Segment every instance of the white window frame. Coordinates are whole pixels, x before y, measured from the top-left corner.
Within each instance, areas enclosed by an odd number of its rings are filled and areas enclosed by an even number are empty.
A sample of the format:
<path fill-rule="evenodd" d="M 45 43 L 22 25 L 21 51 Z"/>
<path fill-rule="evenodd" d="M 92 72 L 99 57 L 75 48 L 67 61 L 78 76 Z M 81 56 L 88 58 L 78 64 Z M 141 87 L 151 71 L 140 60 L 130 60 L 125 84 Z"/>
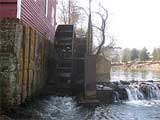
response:
<path fill-rule="evenodd" d="M 21 8 L 22 0 L 17 0 L 17 13 L 16 17 L 20 19 L 21 17 Z"/>
<path fill-rule="evenodd" d="M 45 15 L 47 18 L 48 12 L 48 0 L 45 0 Z"/>
<path fill-rule="evenodd" d="M 52 7 L 52 11 L 51 18 L 51 23 L 53 27 L 55 23 L 55 18 L 54 20 L 55 16 L 55 9 L 56 8 Z"/>

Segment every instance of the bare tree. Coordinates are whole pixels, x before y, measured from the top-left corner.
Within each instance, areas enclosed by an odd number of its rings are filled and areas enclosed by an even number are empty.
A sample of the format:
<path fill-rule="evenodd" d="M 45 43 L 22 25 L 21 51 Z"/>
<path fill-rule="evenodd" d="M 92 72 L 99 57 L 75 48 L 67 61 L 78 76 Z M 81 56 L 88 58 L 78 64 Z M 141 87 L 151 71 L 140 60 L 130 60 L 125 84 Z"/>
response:
<path fill-rule="evenodd" d="M 60 0 L 62 1 L 59 1 L 59 8 L 58 6 L 59 15 L 58 13 L 60 22 L 64 23 L 62 24 L 67 24 L 68 20 L 68 9 L 67 11 L 68 8 L 66 6 L 66 2 L 64 0 Z"/>
<path fill-rule="evenodd" d="M 78 29 L 77 32 L 85 32 L 79 30 L 85 30 L 85 25 L 82 23 L 86 21 L 86 17 L 89 18 L 87 34 L 86 33 L 88 40 L 87 38 L 88 43 L 87 45 L 89 50 L 87 51 L 93 50 L 98 55 L 101 54 L 101 55 L 105 54 L 101 52 L 103 52 L 103 48 L 109 46 L 109 47 L 114 45 L 114 43 L 115 39 L 112 37 L 110 37 L 110 41 L 109 41 L 107 46 L 104 46 L 106 42 L 107 41 L 109 40 L 107 34 L 106 35 L 107 30 L 108 10 L 105 8 L 99 3 L 100 10 L 97 12 L 92 12 L 91 8 L 91 4 L 92 0 L 89 0 L 89 8 L 88 10 L 84 8 L 79 6 L 76 3 L 78 2 L 75 0 L 60 0 L 60 11 L 60 17 L 59 17 L 61 22 L 65 24 L 73 24 L 78 26 L 79 24 L 80 29 L 76 28 Z M 99 16 L 100 20 L 100 25 L 94 23 L 91 17 L 91 14 L 96 14 L 94 15 Z M 96 38 L 99 42 L 98 46 L 96 46 L 94 50 L 93 49 L 92 46 L 93 46 L 92 43 L 93 36 L 95 36 L 97 37 Z M 97 36 L 97 32 L 99 36 Z M 94 24 L 93 26 L 93 22 Z"/>
<path fill-rule="evenodd" d="M 101 21 L 101 25 L 100 26 L 94 25 L 92 26 L 95 28 L 100 32 L 100 38 L 101 36 L 100 40 L 98 37 L 98 39 L 100 43 L 96 49 L 97 49 L 97 50 L 96 54 L 99 55 L 100 54 L 103 47 L 106 41 L 106 32 L 107 24 L 108 14 L 108 10 L 106 10 L 99 2 L 100 9 L 104 12 L 95 12 L 95 14 L 96 14 L 100 17 Z"/>
<path fill-rule="evenodd" d="M 76 31 L 76 35 L 79 37 L 85 37 L 86 35 L 86 31 L 82 26 L 81 28 L 77 28 Z"/>
<path fill-rule="evenodd" d="M 98 29 L 99 33 L 101 34 L 97 37 L 95 38 L 98 40 L 99 44 L 95 49 L 96 49 L 96 55 L 99 55 L 100 54 L 104 56 L 103 50 L 101 49 L 103 49 L 106 42 L 107 36 L 106 37 L 107 26 L 108 14 L 108 10 L 105 8 L 99 3 L 99 6 L 101 10 L 101 13 L 100 11 L 96 12 L 94 12 L 95 14 L 99 16 L 101 21 L 99 26 L 94 24 L 93 26 L 96 30 L 96 34 Z M 115 41 L 116 40 L 112 37 L 110 37 L 110 40 L 108 45 L 106 47 L 105 45 L 105 49 L 107 47 L 113 46 Z"/>
<path fill-rule="evenodd" d="M 59 14 L 59 19 L 62 24 L 75 24 L 73 25 L 77 24 L 78 21 L 80 17 L 80 12 L 79 12 L 80 10 L 78 6 L 77 5 L 77 1 L 75 0 L 60 0 L 59 2 L 59 6 L 58 8 L 59 12 L 58 16 Z"/>

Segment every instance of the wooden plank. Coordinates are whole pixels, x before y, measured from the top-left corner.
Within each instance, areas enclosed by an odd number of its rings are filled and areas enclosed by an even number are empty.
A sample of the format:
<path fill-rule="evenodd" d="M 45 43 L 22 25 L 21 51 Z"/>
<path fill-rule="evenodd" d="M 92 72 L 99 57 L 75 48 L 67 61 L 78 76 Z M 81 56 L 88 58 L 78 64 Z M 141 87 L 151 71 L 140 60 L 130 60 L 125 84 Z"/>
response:
<path fill-rule="evenodd" d="M 34 36 L 34 40 L 33 45 L 34 46 L 33 49 L 33 56 L 34 68 L 32 69 L 35 69 L 35 56 L 36 44 L 36 38 L 37 34 L 35 33 L 37 33 L 35 29 L 33 32 Z"/>
<path fill-rule="evenodd" d="M 19 82 L 18 80 L 19 85 L 18 83 L 19 88 L 20 98 L 20 103 L 22 103 L 22 100 L 23 96 L 22 98 L 23 94 L 23 80 L 24 74 L 23 70 L 19 70 L 18 73 L 18 78 Z"/>
<path fill-rule="evenodd" d="M 35 67 L 37 65 L 38 61 L 38 56 L 39 58 L 38 53 L 38 45 L 39 39 L 38 41 L 39 36 L 38 38 L 38 32 L 36 32 L 35 39 L 35 51 L 34 49 L 35 53 L 34 52 L 35 56 L 35 60 L 34 58 L 35 63 Z M 36 67 L 35 69 L 37 69 Z"/>
<path fill-rule="evenodd" d="M 22 83 L 22 102 L 25 102 L 25 100 L 27 97 L 27 88 L 28 74 L 28 70 L 24 70 L 23 72 L 25 73 L 23 74 L 24 76 Z"/>
<path fill-rule="evenodd" d="M 29 60 L 30 58 L 29 62 L 30 61 L 29 65 L 29 69 L 33 69 L 34 65 L 34 52 L 35 42 L 34 44 L 35 40 L 35 36 L 34 31 L 31 27 L 30 30 L 30 56 Z"/>
<path fill-rule="evenodd" d="M 28 71 L 29 73 L 28 86 L 28 96 L 30 97 L 32 94 L 32 88 L 33 76 L 33 70 L 30 70 Z"/>
<path fill-rule="evenodd" d="M 20 61 L 19 65 L 20 63 L 19 71 L 18 80 L 19 78 L 19 83 L 21 98 L 21 104 L 23 101 L 23 87 L 24 73 L 24 46 L 22 45 L 20 49 L 20 56 L 19 60 L 20 58 L 19 63 Z"/>
<path fill-rule="evenodd" d="M 37 84 L 36 86 L 38 78 L 37 77 L 37 71 L 35 70 L 33 71 L 33 75 L 32 88 L 32 93 L 35 97 L 37 89 Z"/>
<path fill-rule="evenodd" d="M 35 92 L 35 86 L 34 88 L 35 78 L 35 71 L 33 70 L 32 69 L 33 73 L 32 79 L 31 88 L 32 96 L 34 96 Z"/>
<path fill-rule="evenodd" d="M 24 29 L 24 39 L 25 51 L 24 64 L 24 68 L 25 70 L 29 68 L 29 55 L 30 49 L 29 51 L 30 45 L 29 47 L 30 43 L 30 39 L 29 38 L 30 34 L 30 30 L 28 26 L 25 26 Z"/>
<path fill-rule="evenodd" d="M 37 71 L 36 82 L 36 91 L 37 95 L 40 87 L 40 73 L 41 72 Z"/>

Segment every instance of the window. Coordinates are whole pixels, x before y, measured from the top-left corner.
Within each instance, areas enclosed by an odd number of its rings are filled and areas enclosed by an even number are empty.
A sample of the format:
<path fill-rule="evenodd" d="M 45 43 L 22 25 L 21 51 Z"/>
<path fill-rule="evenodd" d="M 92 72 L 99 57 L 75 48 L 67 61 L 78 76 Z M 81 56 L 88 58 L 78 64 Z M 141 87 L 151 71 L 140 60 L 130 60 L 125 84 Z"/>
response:
<path fill-rule="evenodd" d="M 54 7 L 52 7 L 52 11 L 51 18 L 51 23 L 53 27 L 54 25 L 54 21 L 55 23 L 54 18 L 55 18 L 54 15 L 55 14 L 54 11 Z"/>
<path fill-rule="evenodd" d="M 48 0 L 45 0 L 45 14 L 47 18 L 48 12 Z"/>

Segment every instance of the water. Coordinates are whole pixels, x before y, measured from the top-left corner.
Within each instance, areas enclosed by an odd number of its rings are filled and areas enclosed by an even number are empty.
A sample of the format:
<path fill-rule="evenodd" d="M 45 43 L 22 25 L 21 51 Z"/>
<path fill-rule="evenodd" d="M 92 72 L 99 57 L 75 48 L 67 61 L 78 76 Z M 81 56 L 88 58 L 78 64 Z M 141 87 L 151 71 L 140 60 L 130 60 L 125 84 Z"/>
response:
<path fill-rule="evenodd" d="M 16 119 L 21 120 L 57 120 L 89 120 L 94 120 L 94 116 L 95 108 L 85 108 L 81 106 L 78 106 L 74 98 L 70 97 L 63 97 L 49 96 L 38 100 L 32 104 L 22 108 L 20 112 L 19 110 L 19 115 L 15 117 Z"/>
<path fill-rule="evenodd" d="M 135 101 L 127 101 L 122 103 L 118 103 L 109 105 L 102 105 L 98 106 L 95 108 L 85 108 L 81 106 L 77 106 L 75 101 L 70 97 L 55 97 L 51 96 L 38 101 L 32 105 L 32 107 L 25 108 L 25 112 L 30 114 L 30 117 L 26 117 L 22 116 L 17 120 L 24 120 L 22 119 L 29 120 L 160 120 L 160 101 L 156 100 L 148 101 L 144 100 L 140 101 L 133 102 Z"/>
<path fill-rule="evenodd" d="M 97 118 L 96 116 L 95 120 L 160 120 L 160 104 L 153 104 L 148 103 L 144 101 L 139 102 L 133 103 L 127 102 L 129 103 L 115 104 L 107 106 L 101 106 L 96 109 L 96 113 L 95 111 Z M 155 102 L 157 103 L 157 101 Z"/>
<path fill-rule="evenodd" d="M 63 97 L 49 96 L 38 100 L 29 106 L 22 108 L 22 111 L 25 112 L 25 115 L 19 115 L 17 118 L 20 120 L 26 119 L 27 120 L 160 120 L 160 91 L 157 83 L 146 83 L 144 84 L 140 83 L 136 84 L 134 83 L 129 85 L 126 89 L 128 96 L 128 100 L 126 101 L 118 102 L 119 98 L 117 93 L 115 93 L 116 96 L 115 101 L 117 101 L 113 104 L 108 105 L 106 104 L 100 105 L 96 107 L 92 108 L 86 108 L 82 106 L 78 106 L 74 99 L 75 98 L 67 97 Z M 151 72 L 145 72 L 145 73 L 142 78 L 142 73 L 138 72 L 134 72 L 134 75 L 130 72 L 119 70 L 115 70 L 113 71 L 112 72 L 112 81 L 122 80 L 128 80 L 126 79 L 133 80 L 155 80 L 159 81 L 160 77 L 157 73 Z M 145 87 L 146 93 L 144 93 L 142 88 L 143 84 Z M 116 79 L 113 80 L 113 78 L 118 78 L 115 80 Z M 122 79 L 117 79 L 120 78 Z"/>
<path fill-rule="evenodd" d="M 134 80 L 143 81 L 153 80 L 156 81 L 160 80 L 160 72 L 146 71 L 147 70 L 139 71 L 130 71 L 119 69 L 115 67 L 113 69 L 112 67 L 111 76 L 111 81 L 120 81 L 118 80 L 130 81 Z"/>
<path fill-rule="evenodd" d="M 137 83 L 136 84 L 134 83 L 130 84 L 126 89 L 128 96 L 128 100 L 130 101 L 143 100 L 147 99 L 145 100 L 160 100 L 160 90 L 159 85 L 160 83 L 159 82 L 153 83 L 155 82 L 151 83 L 153 82 L 144 82 L 146 83 L 142 82 Z"/>
<path fill-rule="evenodd" d="M 139 92 L 141 91 L 137 88 L 136 88 L 130 87 L 132 88 L 126 88 L 126 89 L 128 96 L 128 100 L 131 101 L 143 100 L 144 98 L 144 96 L 142 92 Z"/>

